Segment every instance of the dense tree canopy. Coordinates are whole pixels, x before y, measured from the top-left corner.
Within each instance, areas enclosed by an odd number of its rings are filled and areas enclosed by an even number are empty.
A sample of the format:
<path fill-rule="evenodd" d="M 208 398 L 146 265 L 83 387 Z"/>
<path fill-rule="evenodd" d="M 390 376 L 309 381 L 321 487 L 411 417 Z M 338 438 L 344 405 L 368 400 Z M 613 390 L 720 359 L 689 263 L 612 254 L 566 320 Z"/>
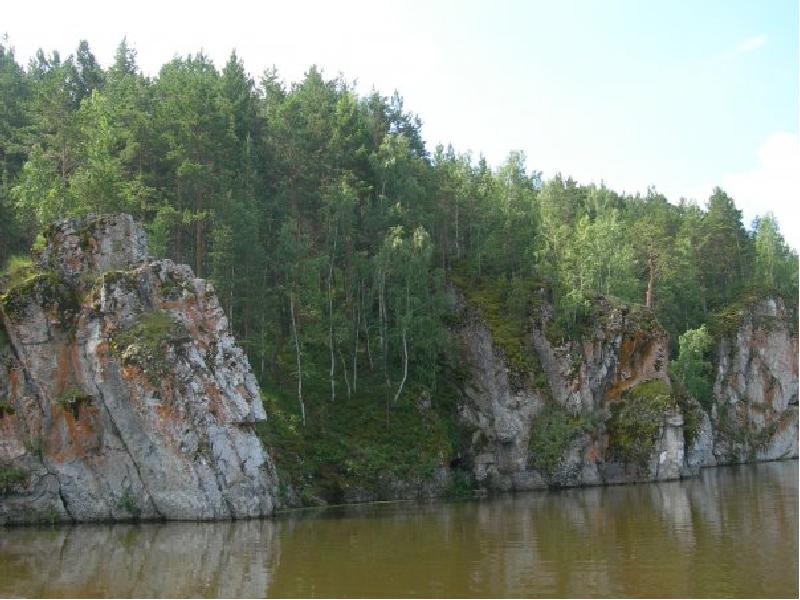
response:
<path fill-rule="evenodd" d="M 198 275 L 213 279 L 225 309 L 263 385 L 286 396 L 307 426 L 324 426 L 327 405 L 352 396 L 380 405 L 388 418 L 405 395 L 438 390 L 447 352 L 447 290 L 453 274 L 477 281 L 506 281 L 510 290 L 524 290 L 523 279 L 550 288 L 561 327 L 567 332 L 584 318 L 593 296 L 599 293 L 651 306 L 674 342 L 681 339 L 679 365 L 690 387 L 704 360 L 696 331 L 719 311 L 751 290 L 781 293 L 796 311 L 798 270 L 797 254 L 785 244 L 774 218 L 766 214 L 748 232 L 733 199 L 717 188 L 704 208 L 685 201 L 675 205 L 651 188 L 645 196 L 621 195 L 603 186 L 583 185 L 558 176 L 546 182 L 526 164 L 525 154 L 513 151 L 497 169 L 450 148 L 426 149 L 419 118 L 405 110 L 400 96 L 360 95 L 342 78 L 327 79 L 313 66 L 297 84 L 285 85 L 273 68 L 255 82 L 234 52 L 220 72 L 204 54 L 172 59 L 151 79 L 138 70 L 135 50 L 123 39 L 112 65 L 103 71 L 84 40 L 68 59 L 39 51 L 25 69 L 7 44 L 0 46 L 0 263 L 28 249 L 38 229 L 55 218 L 92 212 L 129 211 L 146 222 L 155 251 L 191 265 Z"/>

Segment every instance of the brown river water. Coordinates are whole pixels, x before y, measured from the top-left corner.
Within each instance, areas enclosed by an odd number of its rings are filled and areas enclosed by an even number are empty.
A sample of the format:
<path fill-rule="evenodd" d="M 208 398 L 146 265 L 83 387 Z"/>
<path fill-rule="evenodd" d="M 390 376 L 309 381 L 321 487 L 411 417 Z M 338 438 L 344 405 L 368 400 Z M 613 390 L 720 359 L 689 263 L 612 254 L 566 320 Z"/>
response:
<path fill-rule="evenodd" d="M 699 478 L 674 482 L 508 495 L 475 502 L 382 504 L 285 513 L 272 520 L 225 523 L 183 523 L 0 529 L 0 596 L 51 597 L 198 597 L 410 597 L 579 597 L 628 596 L 731 597 L 798 596 L 798 461 L 790 461 L 704 470 Z"/>

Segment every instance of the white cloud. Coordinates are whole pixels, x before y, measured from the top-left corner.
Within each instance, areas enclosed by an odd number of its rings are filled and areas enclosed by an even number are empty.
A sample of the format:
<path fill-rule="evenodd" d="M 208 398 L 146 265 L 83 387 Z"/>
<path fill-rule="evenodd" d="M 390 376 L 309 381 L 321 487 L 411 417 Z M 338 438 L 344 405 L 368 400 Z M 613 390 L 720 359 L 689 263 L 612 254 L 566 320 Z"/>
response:
<path fill-rule="evenodd" d="M 739 54 L 748 52 L 753 51 L 761 47 L 766 44 L 767 40 L 766 36 L 762 34 L 747 39 L 741 42 L 737 47 L 737 53 Z"/>
<path fill-rule="evenodd" d="M 775 215 L 787 242 L 796 249 L 800 249 L 800 176 L 800 139 L 797 133 L 775 132 L 764 141 L 757 152 L 758 165 L 754 170 L 724 174 L 719 184 L 736 202 L 738 208 L 743 211 L 744 223 L 749 226 L 755 217 L 771 212 Z M 707 184 L 688 191 L 684 197 L 696 199 L 702 206 L 716 184 Z"/>

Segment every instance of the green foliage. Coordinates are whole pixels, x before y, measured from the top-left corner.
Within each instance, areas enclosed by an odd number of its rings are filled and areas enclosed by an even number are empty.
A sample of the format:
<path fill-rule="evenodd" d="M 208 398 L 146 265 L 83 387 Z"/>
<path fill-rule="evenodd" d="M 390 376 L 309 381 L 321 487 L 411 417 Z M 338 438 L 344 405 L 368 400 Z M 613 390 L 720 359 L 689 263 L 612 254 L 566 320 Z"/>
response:
<path fill-rule="evenodd" d="M 475 491 L 474 482 L 470 474 L 462 470 L 454 469 L 452 474 L 445 496 L 452 499 L 470 499 L 474 497 Z"/>
<path fill-rule="evenodd" d="M 672 403 L 669 386 L 663 380 L 652 380 L 637 385 L 624 393 L 621 400 L 611 405 L 611 415 L 607 423 L 610 456 L 615 460 L 631 464 L 646 465 L 654 446 L 659 428 L 663 421 L 664 412 Z"/>
<path fill-rule="evenodd" d="M 32 259 L 28 256 L 10 256 L 7 260 L 2 272 L 0 272 L 0 279 L 5 279 L 4 287 L 11 288 L 21 284 L 35 274 L 36 270 L 33 264 Z"/>
<path fill-rule="evenodd" d="M 7 332 L 1 320 L 0 321 L 0 356 L 4 355 L 8 351 L 11 349 L 11 342 Z"/>
<path fill-rule="evenodd" d="M 15 411 L 9 399 L 4 397 L 0 397 L 0 419 L 4 418 L 7 415 L 14 415 Z"/>
<path fill-rule="evenodd" d="M 341 502 L 348 489 L 361 489 L 376 493 L 381 498 L 391 498 L 391 484 L 399 480 L 420 482 L 431 476 L 434 470 L 453 455 L 452 444 L 445 417 L 436 409 L 420 410 L 412 400 L 402 399 L 391 409 L 391 421 L 387 427 L 385 409 L 364 396 L 337 398 L 336 403 L 310 415 L 308 426 L 304 428 L 291 396 L 283 393 L 265 392 L 264 397 L 269 419 L 257 425 L 257 432 L 267 446 L 271 448 L 282 484 L 289 484 L 310 503 L 315 503 L 317 497 L 335 503 Z"/>
<path fill-rule="evenodd" d="M 708 357 L 713 345 L 713 339 L 704 325 L 699 328 L 687 331 L 679 337 L 679 352 L 678 359 L 670 362 L 670 372 L 682 385 L 688 394 L 696 399 L 707 410 L 711 409 L 713 379 L 712 364 Z"/>
<path fill-rule="evenodd" d="M 575 439 L 583 433 L 594 431 L 597 426 L 596 419 L 589 413 L 572 414 L 558 404 L 551 402 L 534 418 L 529 446 L 535 466 L 550 478 L 562 463 L 566 453 Z"/>
<path fill-rule="evenodd" d="M 502 275 L 494 279 L 483 278 L 475 279 L 460 273 L 452 273 L 451 280 L 464 294 L 469 305 L 479 308 L 482 320 L 489 326 L 494 344 L 501 348 L 511 368 L 517 373 L 532 382 L 534 386 L 546 389 L 547 385 L 536 350 L 532 346 L 531 333 L 535 311 L 545 290 L 535 281 L 518 276 L 512 277 L 510 281 Z"/>
<path fill-rule="evenodd" d="M 15 487 L 22 485 L 27 481 L 28 475 L 24 470 L 7 461 L 0 461 L 0 495 L 7 494 L 12 491 Z"/>

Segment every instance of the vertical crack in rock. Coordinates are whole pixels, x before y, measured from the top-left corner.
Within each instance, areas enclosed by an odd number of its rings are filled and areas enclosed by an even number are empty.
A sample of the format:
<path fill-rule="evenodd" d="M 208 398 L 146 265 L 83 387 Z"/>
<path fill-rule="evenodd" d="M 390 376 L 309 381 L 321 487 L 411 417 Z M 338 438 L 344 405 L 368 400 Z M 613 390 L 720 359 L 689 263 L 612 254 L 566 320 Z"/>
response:
<path fill-rule="evenodd" d="M 107 415 L 112 426 L 112 431 L 120 441 L 136 472 L 139 481 L 146 496 L 153 508 L 159 518 L 165 518 L 159 509 L 158 505 L 149 490 L 145 479 L 142 475 L 141 470 L 136 458 L 130 450 L 124 436 L 120 430 L 112 414 L 107 405 L 102 391 L 98 386 L 97 390 L 100 397 L 100 401 Z"/>

